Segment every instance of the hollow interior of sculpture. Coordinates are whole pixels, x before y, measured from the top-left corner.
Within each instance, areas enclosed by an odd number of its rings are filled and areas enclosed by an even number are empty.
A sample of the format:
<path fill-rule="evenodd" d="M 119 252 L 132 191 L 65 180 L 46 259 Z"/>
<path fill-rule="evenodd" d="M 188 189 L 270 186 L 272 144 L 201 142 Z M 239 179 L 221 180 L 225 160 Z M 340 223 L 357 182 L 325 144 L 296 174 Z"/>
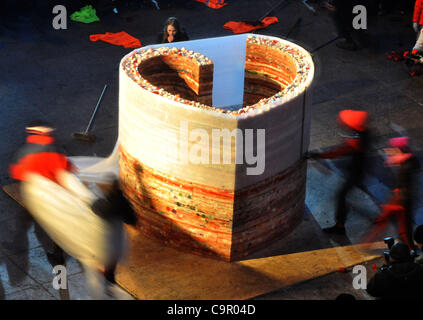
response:
<path fill-rule="evenodd" d="M 172 54 L 153 57 L 143 61 L 139 64 L 138 69 L 139 74 L 153 85 L 174 95 L 178 95 L 184 99 L 202 103 L 206 105 L 212 106 L 213 81 L 213 64 L 201 65 L 191 58 L 174 53 Z M 255 104 L 265 98 L 269 98 L 283 90 L 293 82 L 297 74 L 297 70 L 295 62 L 293 58 L 279 49 L 264 45 L 247 42 L 244 80 L 243 103 L 238 106 L 239 108 Z"/>
<path fill-rule="evenodd" d="M 296 65 L 292 57 L 287 54 L 282 52 L 278 49 L 252 43 L 247 43 L 245 69 L 243 107 L 256 104 L 262 99 L 270 97 L 281 91 L 293 82 L 297 74 L 297 70 Z"/>
<path fill-rule="evenodd" d="M 213 69 L 213 64 L 204 65 L 200 65 L 191 59 L 177 54 L 169 54 L 171 55 L 158 56 L 142 61 L 138 67 L 139 74 L 153 85 L 174 95 L 179 95 L 181 98 L 202 103 L 206 105 L 212 105 Z"/>

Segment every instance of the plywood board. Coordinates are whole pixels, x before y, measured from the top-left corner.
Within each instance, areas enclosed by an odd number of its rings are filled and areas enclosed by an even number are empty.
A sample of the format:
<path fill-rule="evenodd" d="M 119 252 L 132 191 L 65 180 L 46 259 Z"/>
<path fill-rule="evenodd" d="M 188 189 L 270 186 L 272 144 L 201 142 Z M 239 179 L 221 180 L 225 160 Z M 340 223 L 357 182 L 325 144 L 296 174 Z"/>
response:
<path fill-rule="evenodd" d="M 22 196 L 21 198 L 20 191 L 20 183 L 11 183 L 13 184 L 9 184 L 2 187 L 3 191 L 7 194 L 13 199 L 17 202 L 23 207 L 25 207 L 23 203 Z"/>
<path fill-rule="evenodd" d="M 117 275 L 117 282 L 132 295 L 138 299 L 149 300 L 237 300 L 248 299 L 305 281 L 336 272 L 342 267 L 349 267 L 378 258 L 380 255 L 374 254 L 374 249 L 380 249 L 384 247 L 383 242 L 321 249 L 230 263 L 182 252 L 165 246 L 145 237 L 132 228 L 128 230 L 130 240 L 131 250 L 127 261 L 119 267 Z"/>

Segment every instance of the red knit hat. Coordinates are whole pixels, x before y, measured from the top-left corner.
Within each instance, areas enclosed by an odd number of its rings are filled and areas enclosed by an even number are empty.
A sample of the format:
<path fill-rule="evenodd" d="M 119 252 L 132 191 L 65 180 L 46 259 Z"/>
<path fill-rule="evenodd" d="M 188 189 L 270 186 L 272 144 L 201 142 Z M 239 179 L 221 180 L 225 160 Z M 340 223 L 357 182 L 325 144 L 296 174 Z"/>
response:
<path fill-rule="evenodd" d="M 340 112 L 339 113 L 339 120 L 346 125 L 352 129 L 356 131 L 362 131 L 366 130 L 366 121 L 368 117 L 368 112 L 363 111 L 351 110 L 344 110 Z"/>
<path fill-rule="evenodd" d="M 403 148 L 408 146 L 409 144 L 409 138 L 405 136 L 403 137 L 399 137 L 391 138 L 389 141 L 390 145 L 395 148 Z"/>

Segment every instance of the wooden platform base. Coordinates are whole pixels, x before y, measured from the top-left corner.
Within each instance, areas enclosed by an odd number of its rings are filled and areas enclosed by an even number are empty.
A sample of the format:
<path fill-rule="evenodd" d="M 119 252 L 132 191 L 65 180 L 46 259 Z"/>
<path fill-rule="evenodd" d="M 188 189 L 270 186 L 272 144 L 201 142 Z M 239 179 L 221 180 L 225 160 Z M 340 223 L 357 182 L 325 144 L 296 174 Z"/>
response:
<path fill-rule="evenodd" d="M 24 207 L 24 205 L 22 199 L 20 195 L 20 183 L 13 183 L 2 187 L 2 190 L 7 194 L 19 204 L 23 207 Z"/>
<path fill-rule="evenodd" d="M 201 300 L 214 299 L 219 300 L 248 299 L 305 281 L 338 271 L 340 267 L 350 267 L 380 257 L 380 255 L 369 254 L 370 250 L 380 249 L 385 247 L 384 242 L 336 247 L 326 247 L 300 252 L 285 254 L 280 254 L 264 258 L 259 258 L 230 263 L 179 251 L 144 236 L 132 227 L 127 227 L 130 243 L 130 250 L 126 260 L 117 268 L 117 283 L 138 299 L 155 300 L 185 300 L 190 299 Z M 312 237 L 326 245 L 317 223 L 308 219 L 299 229 L 308 227 L 303 238 Z M 23 205 L 19 195 L 19 188 L 18 184 L 3 186 L 3 190 L 20 204 Z"/>
<path fill-rule="evenodd" d="M 354 245 L 289 254 L 230 263 L 181 252 L 148 239 L 133 229 L 128 229 L 130 240 L 131 248 L 128 260 L 119 267 L 117 277 L 118 283 L 132 295 L 138 299 L 155 300 L 229 300 L 248 299 L 305 281 L 338 271 L 340 267 L 350 267 L 379 257 L 379 255 L 369 255 L 365 253 L 369 249 L 378 249 L 384 246 L 383 242 L 363 245 Z"/>

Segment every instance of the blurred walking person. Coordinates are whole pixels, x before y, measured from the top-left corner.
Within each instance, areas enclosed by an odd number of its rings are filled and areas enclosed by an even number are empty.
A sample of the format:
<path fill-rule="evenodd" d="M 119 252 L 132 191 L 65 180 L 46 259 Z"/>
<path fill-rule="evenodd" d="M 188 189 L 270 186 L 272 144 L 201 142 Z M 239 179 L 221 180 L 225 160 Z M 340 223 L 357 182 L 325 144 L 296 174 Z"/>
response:
<path fill-rule="evenodd" d="M 102 286 L 91 291 L 93 298 L 104 298 L 102 294 L 115 285 L 115 269 L 126 249 L 126 236 L 123 223 L 135 224 L 136 220 L 131 208 L 121 192 L 115 176 L 106 175 L 107 179 L 99 180 L 108 182 L 108 188 L 106 194 L 95 184 L 84 185 L 77 175 L 77 167 L 70 162 L 65 155 L 57 151 L 53 135 L 54 129 L 51 125 L 43 121 L 36 121 L 25 129 L 29 134 L 26 145 L 18 152 L 14 163 L 10 165 L 10 173 L 12 178 L 21 181 L 21 195 L 26 208 L 37 222 L 52 240 L 52 249 L 46 253 L 51 265 L 64 264 L 64 251 L 82 263 L 87 273 L 88 283 L 91 284 L 91 272 L 99 270 L 103 275 L 101 281 L 107 280 L 109 286 Z"/>
<path fill-rule="evenodd" d="M 346 50 L 354 51 L 358 49 L 357 45 L 353 39 L 352 35 L 353 29 L 352 20 L 353 22 L 353 9 L 355 5 L 360 4 L 358 0 L 330 0 L 326 1 L 323 1 L 323 5 L 330 11 L 331 15 L 336 27 L 338 36 L 343 39 L 335 44 L 338 48 Z"/>
<path fill-rule="evenodd" d="M 415 199 L 417 192 L 417 171 L 421 168 L 418 160 L 409 147 L 409 137 L 397 137 L 389 140 L 390 148 L 385 149 L 386 157 L 385 165 L 397 169 L 397 178 L 396 187 L 393 191 L 393 195 L 388 204 L 381 205 L 382 210 L 380 215 L 374 222 L 378 225 L 366 238 L 366 242 L 372 242 L 385 227 L 388 223 L 391 217 L 396 218 L 399 228 L 399 232 L 401 240 L 408 245 L 410 249 L 414 249 L 412 230 L 413 220 L 414 220 L 413 213 Z"/>
<path fill-rule="evenodd" d="M 62 171 L 73 172 L 73 165 L 68 161 L 65 155 L 58 152 L 54 144 L 55 140 L 53 135 L 54 129 L 49 123 L 41 120 L 35 120 L 26 127 L 26 131 L 28 135 L 26 139 L 26 144 L 16 153 L 14 161 L 9 168 L 10 176 L 14 179 L 23 182 L 27 180 L 28 174 L 33 173 L 39 174 L 56 183 L 59 183 L 59 176 Z M 52 265 L 64 264 L 65 261 L 62 249 L 52 241 L 48 248 L 46 249 L 46 253 L 48 260 Z"/>
<path fill-rule="evenodd" d="M 423 0 L 416 0 L 415 3 L 414 9 L 412 23 L 413 21 L 413 28 L 416 33 L 416 34 L 418 38 L 423 25 Z"/>
<path fill-rule="evenodd" d="M 417 258 L 416 256 L 415 262 L 422 264 L 423 264 L 423 252 L 422 254 L 423 246 L 423 225 L 418 225 L 414 231 L 413 236 L 414 241 L 421 253 Z"/>
<path fill-rule="evenodd" d="M 340 157 L 349 157 L 349 163 L 346 170 L 346 181 L 338 192 L 335 216 L 336 224 L 331 227 L 322 230 L 326 233 L 345 234 L 345 223 L 347 216 L 346 197 L 355 185 L 361 188 L 365 172 L 365 158 L 369 148 L 369 131 L 367 126 L 368 112 L 356 110 L 342 110 L 338 116 L 338 123 L 340 127 L 347 131 L 348 135 L 344 137 L 343 143 L 328 151 L 321 153 L 308 153 L 308 158 L 334 159 Z"/>
<path fill-rule="evenodd" d="M 105 239 L 108 250 L 107 256 L 101 269 L 97 269 L 86 266 L 85 270 L 87 274 L 90 289 L 92 298 L 101 298 L 105 292 L 107 295 L 116 297 L 116 293 L 112 292 L 116 287 L 116 282 L 115 275 L 118 264 L 124 258 L 127 251 L 128 252 L 126 234 L 124 228 L 124 224 L 135 226 L 137 222 L 136 216 L 129 202 L 122 193 L 118 178 L 113 175 L 107 175 L 103 178 L 105 183 L 101 185 L 104 187 L 98 193 L 103 193 L 104 197 L 101 197 L 90 206 L 94 213 L 101 217 L 106 224 L 108 233 Z M 99 272 L 104 276 L 99 278 Z"/>

